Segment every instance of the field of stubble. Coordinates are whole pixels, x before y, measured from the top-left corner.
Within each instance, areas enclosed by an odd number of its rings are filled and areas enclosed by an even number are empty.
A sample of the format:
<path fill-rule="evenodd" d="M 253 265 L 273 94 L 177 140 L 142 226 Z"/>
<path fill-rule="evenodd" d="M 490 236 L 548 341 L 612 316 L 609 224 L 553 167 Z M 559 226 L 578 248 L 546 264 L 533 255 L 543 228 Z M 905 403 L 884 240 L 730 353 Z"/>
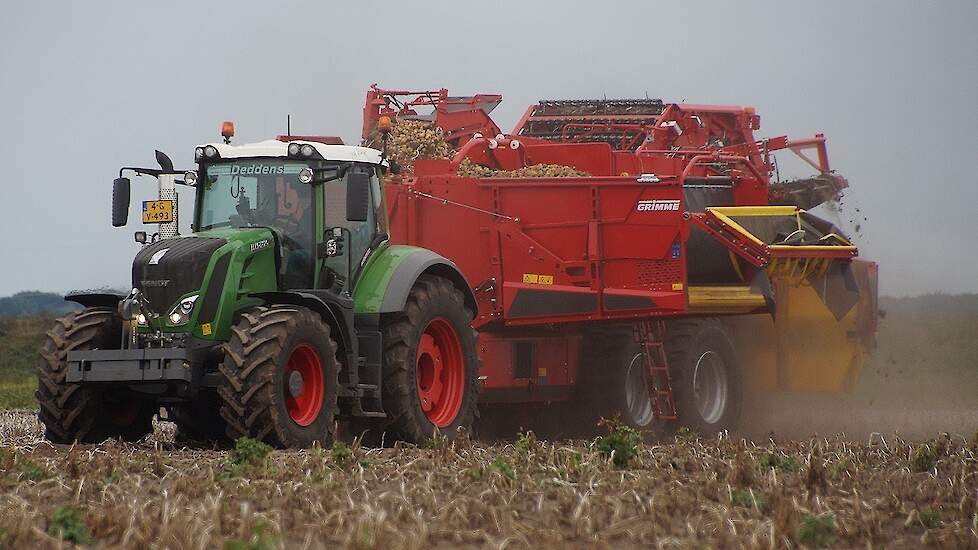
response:
<path fill-rule="evenodd" d="M 184 448 L 173 443 L 171 426 L 163 422 L 149 439 L 137 445 L 53 446 L 43 441 L 33 412 L 0 411 L 0 547 L 60 547 L 72 542 L 98 547 L 199 548 L 448 548 L 466 546 L 502 548 L 595 547 L 618 548 L 654 547 L 709 548 L 744 547 L 975 548 L 978 543 L 978 443 L 945 435 L 915 444 L 889 435 L 855 443 L 836 438 L 752 443 L 734 438 L 703 439 L 687 434 L 632 448 L 628 439 L 545 443 L 525 434 L 511 443 L 491 445 L 462 438 L 453 444 L 437 443 L 427 448 L 362 449 L 355 445 L 303 451 L 267 451 L 253 445 L 229 451 Z"/>

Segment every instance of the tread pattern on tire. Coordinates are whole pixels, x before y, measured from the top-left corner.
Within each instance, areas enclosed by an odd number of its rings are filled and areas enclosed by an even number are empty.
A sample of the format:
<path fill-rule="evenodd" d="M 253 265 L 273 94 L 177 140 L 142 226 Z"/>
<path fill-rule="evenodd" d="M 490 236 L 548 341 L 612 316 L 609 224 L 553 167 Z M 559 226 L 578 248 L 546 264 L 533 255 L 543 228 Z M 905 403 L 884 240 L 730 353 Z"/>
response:
<path fill-rule="evenodd" d="M 67 444 L 77 441 L 88 443 L 100 442 L 110 437 L 120 437 L 127 440 L 136 440 L 152 431 L 152 406 L 142 406 L 133 424 L 123 427 L 112 425 L 103 410 L 102 392 L 90 386 L 66 383 L 67 352 L 101 348 L 107 350 L 118 346 L 112 339 L 121 339 L 121 325 L 110 308 L 87 308 L 56 319 L 54 327 L 46 333 L 46 338 L 39 352 L 40 357 L 36 371 L 38 388 L 35 394 L 39 404 L 39 420 L 44 424 L 47 439 L 55 443 Z"/>
<path fill-rule="evenodd" d="M 383 324 L 384 359 L 383 364 L 383 402 L 388 416 L 386 430 L 396 439 L 414 443 L 422 443 L 430 437 L 419 423 L 415 414 L 415 382 L 413 378 L 417 360 L 410 355 L 414 335 L 424 329 L 420 325 L 424 310 L 435 300 L 450 300 L 465 316 L 467 325 L 472 322 L 473 314 L 465 305 L 464 295 L 448 279 L 426 275 L 419 278 L 411 290 L 403 311 L 392 315 Z M 467 373 L 466 386 L 467 396 L 463 398 L 462 407 L 453 425 L 470 427 L 477 414 L 478 372 L 478 362 L 476 357 L 473 373 Z M 442 433 L 449 438 L 455 437 L 453 433 Z M 468 329 L 474 337 L 475 332 Z"/>
<path fill-rule="evenodd" d="M 272 383 L 276 370 L 285 368 L 277 362 L 291 333 L 301 323 L 320 323 L 325 330 L 327 345 L 335 366 L 337 346 L 330 334 L 329 326 L 313 311 L 303 307 L 280 305 L 256 307 L 241 314 L 239 321 L 231 327 L 232 334 L 229 341 L 224 345 L 225 357 L 219 368 L 223 380 L 218 392 L 222 400 L 220 414 L 227 423 L 227 436 L 232 440 L 246 436 L 267 442 L 277 447 L 296 447 L 305 445 L 282 427 L 285 422 L 291 422 L 287 415 L 283 418 L 272 393 L 281 390 Z M 332 435 L 332 419 L 328 428 L 330 432 L 324 433 L 320 442 L 328 446 Z M 332 403 L 324 400 L 323 407 L 331 407 L 330 418 L 336 418 L 335 398 Z M 338 379 L 325 381 L 336 391 Z"/>

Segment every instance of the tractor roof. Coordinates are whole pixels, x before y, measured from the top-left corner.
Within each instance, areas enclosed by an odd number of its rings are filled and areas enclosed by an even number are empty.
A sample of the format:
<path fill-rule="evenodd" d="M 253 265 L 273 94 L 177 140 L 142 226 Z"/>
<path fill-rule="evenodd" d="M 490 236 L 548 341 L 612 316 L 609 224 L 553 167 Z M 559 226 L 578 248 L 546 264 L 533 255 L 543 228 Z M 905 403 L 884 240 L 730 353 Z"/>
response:
<path fill-rule="evenodd" d="M 387 165 L 387 161 L 383 159 L 381 152 L 375 149 L 359 146 L 326 144 L 314 141 L 294 140 L 287 142 L 276 140 L 267 140 L 259 142 L 242 144 L 206 143 L 197 147 L 213 146 L 217 149 L 222 159 L 261 157 L 288 157 L 287 151 L 289 143 L 309 144 L 315 148 L 324 159 L 329 161 L 360 162 Z"/>

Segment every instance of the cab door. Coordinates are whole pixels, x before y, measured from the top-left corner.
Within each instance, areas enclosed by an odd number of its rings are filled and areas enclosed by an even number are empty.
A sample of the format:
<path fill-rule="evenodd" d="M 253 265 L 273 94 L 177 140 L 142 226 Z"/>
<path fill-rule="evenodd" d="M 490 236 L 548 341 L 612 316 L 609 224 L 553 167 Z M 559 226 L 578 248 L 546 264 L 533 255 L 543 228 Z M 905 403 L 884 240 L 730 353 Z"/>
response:
<path fill-rule="evenodd" d="M 352 284 L 365 260 L 371 241 L 380 230 L 382 224 L 378 224 L 378 217 L 383 218 L 382 204 L 380 200 L 379 180 L 373 165 L 354 164 L 342 177 L 322 184 L 322 197 L 320 209 L 322 213 L 322 243 L 320 247 L 317 288 L 329 289 L 337 293 L 352 294 Z M 366 220 L 350 219 L 352 213 L 348 211 L 348 194 L 351 178 L 357 178 L 368 177 L 369 187 L 369 197 L 371 208 L 367 209 Z"/>

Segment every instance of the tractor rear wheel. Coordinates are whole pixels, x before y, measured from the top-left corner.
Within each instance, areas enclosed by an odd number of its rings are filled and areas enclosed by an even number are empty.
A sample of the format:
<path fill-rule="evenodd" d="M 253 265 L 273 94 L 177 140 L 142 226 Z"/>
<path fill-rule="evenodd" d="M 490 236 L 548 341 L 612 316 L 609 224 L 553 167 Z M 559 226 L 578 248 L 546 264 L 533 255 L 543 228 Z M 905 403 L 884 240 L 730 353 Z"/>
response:
<path fill-rule="evenodd" d="M 45 438 L 55 443 L 67 444 L 73 442 L 98 443 L 110 438 L 120 438 L 127 441 L 136 441 L 153 431 L 152 420 L 158 409 L 154 399 L 135 394 L 123 389 L 66 382 L 67 352 L 96 349 L 119 349 L 122 336 L 122 324 L 110 308 L 86 308 L 57 319 L 52 329 L 47 332 L 36 371 L 38 386 L 36 394 L 39 404 L 39 419 L 45 426 Z"/>
<path fill-rule="evenodd" d="M 478 367 L 475 332 L 469 327 L 474 314 L 465 307 L 463 294 L 447 279 L 435 276 L 421 276 L 414 285 L 407 300 L 404 311 L 386 316 L 381 320 L 384 339 L 383 384 L 383 402 L 389 421 L 387 431 L 396 439 L 418 444 L 427 441 L 437 433 L 449 439 L 455 438 L 459 427 L 470 429 L 476 412 Z"/>
<path fill-rule="evenodd" d="M 220 367 L 223 379 L 218 391 L 222 400 L 221 415 L 227 423 L 227 436 L 233 440 L 245 436 L 264 441 L 276 447 L 306 448 L 316 443 L 324 447 L 332 444 L 338 391 L 338 363 L 336 357 L 337 346 L 331 336 L 329 327 L 318 314 L 307 308 L 288 305 L 258 306 L 244 313 L 232 328 L 232 335 L 225 347 L 225 358 Z"/>
<path fill-rule="evenodd" d="M 742 404 L 742 384 L 736 352 L 730 334 L 718 319 L 673 321 L 667 325 L 665 346 L 669 363 L 674 396 L 677 404 L 679 425 L 687 427 L 705 435 L 713 435 L 725 430 L 735 429 L 738 425 Z"/>

